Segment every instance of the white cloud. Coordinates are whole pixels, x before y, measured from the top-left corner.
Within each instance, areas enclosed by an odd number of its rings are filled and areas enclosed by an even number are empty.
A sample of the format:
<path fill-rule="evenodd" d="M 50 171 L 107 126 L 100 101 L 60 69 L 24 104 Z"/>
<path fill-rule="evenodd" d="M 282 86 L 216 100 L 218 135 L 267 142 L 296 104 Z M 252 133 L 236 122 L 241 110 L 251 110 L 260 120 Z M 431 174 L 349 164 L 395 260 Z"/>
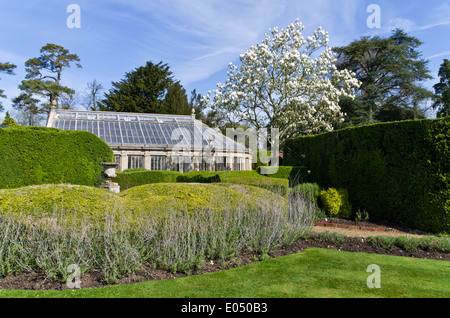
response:
<path fill-rule="evenodd" d="M 436 23 L 433 23 L 418 27 L 418 30 L 425 30 L 433 28 L 438 27 L 449 25 L 450 25 L 450 19 L 446 20 L 440 21 Z"/>
<path fill-rule="evenodd" d="M 383 33 L 388 33 L 397 28 L 403 29 L 407 33 L 432 29 L 437 27 L 441 27 L 450 25 L 450 5 L 444 4 L 433 6 L 430 3 L 430 6 L 421 7 L 422 11 L 419 17 L 415 11 L 414 14 L 408 12 L 404 13 L 414 16 L 414 20 L 399 16 L 399 12 L 395 10 L 387 12 L 382 10 L 383 16 L 387 16 L 387 23 L 383 23 L 384 25 L 381 31 Z"/>
<path fill-rule="evenodd" d="M 425 59 L 433 59 L 439 57 L 445 56 L 449 56 L 450 58 L 450 51 L 446 51 L 444 52 L 438 53 L 428 57 Z"/>
<path fill-rule="evenodd" d="M 401 29 L 408 33 L 413 31 L 417 31 L 418 27 L 415 22 L 412 21 L 408 19 L 402 18 L 396 18 L 389 20 L 389 21 L 385 27 L 383 28 L 386 33 L 390 32 L 393 30 L 397 29 Z"/>
<path fill-rule="evenodd" d="M 210 0 L 188 1 L 177 0 L 171 1 L 115 0 L 116 2 L 130 6 L 140 14 L 143 26 L 153 28 L 147 38 L 139 39 L 142 55 L 157 57 L 170 65 L 176 78 L 184 84 L 204 79 L 224 68 L 230 61 L 235 59 L 251 45 L 261 40 L 264 33 L 284 11 L 284 1 L 263 0 L 256 3 L 252 1 L 224 1 Z"/>
<path fill-rule="evenodd" d="M 256 2 L 252 0 L 200 0 L 192 1 L 174 0 L 170 1 L 156 0 L 152 1 L 138 0 L 113 0 L 117 3 L 130 7 L 139 14 L 139 19 L 135 18 L 136 13 L 129 13 L 135 22 L 141 24 L 146 28 L 153 28 L 147 39 L 141 37 L 138 44 L 141 48 L 143 57 L 151 55 L 154 59 L 162 60 L 170 65 L 175 77 L 181 81 L 183 85 L 206 79 L 219 71 L 225 72 L 229 62 L 236 62 L 239 56 L 252 45 L 260 42 L 269 29 L 277 26 L 282 28 L 293 22 L 298 18 L 305 26 L 305 34 L 313 32 L 320 25 L 330 33 L 330 45 L 343 45 L 347 43 L 349 34 L 356 36 L 357 21 L 356 17 L 359 12 L 365 12 L 365 6 L 358 0 L 343 0 L 338 2 L 331 0 L 300 1 L 294 0 L 264 0 Z"/>
<path fill-rule="evenodd" d="M 418 31 L 422 31 L 434 28 L 443 26 L 450 25 L 450 19 L 446 20 L 436 21 L 438 22 L 423 25 L 419 25 L 416 23 L 408 19 L 404 18 L 393 18 L 395 19 L 391 19 L 383 29 L 383 32 L 387 32 L 386 33 L 398 28 L 402 29 L 406 32 L 408 33 Z"/>
<path fill-rule="evenodd" d="M 283 28 L 298 18 L 305 24 L 305 34 L 313 32 L 320 25 L 330 32 L 330 46 L 347 45 L 349 36 L 357 36 L 357 14 L 365 11 L 365 6 L 358 0 L 342 0 L 338 2 L 331 0 L 300 1 L 296 0 L 257 0 L 197 0 L 193 1 L 177 0 L 113 0 L 118 6 L 124 6 L 123 11 L 116 11 L 115 6 L 110 7 L 111 17 L 120 23 L 135 25 L 137 35 L 132 38 L 133 48 L 127 58 L 134 66 L 147 60 L 162 61 L 169 64 L 175 76 L 184 86 L 195 85 L 196 82 L 208 79 L 219 72 L 226 75 L 228 62 L 237 62 L 239 56 L 252 45 L 260 42 L 269 29 L 276 26 Z"/>

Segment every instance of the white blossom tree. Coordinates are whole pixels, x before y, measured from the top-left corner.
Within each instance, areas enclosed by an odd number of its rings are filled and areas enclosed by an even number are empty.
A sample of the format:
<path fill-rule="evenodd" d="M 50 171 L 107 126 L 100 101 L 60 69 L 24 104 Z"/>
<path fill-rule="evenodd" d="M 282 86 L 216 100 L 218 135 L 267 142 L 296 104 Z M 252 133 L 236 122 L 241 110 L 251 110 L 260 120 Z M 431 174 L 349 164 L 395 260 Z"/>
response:
<path fill-rule="evenodd" d="M 297 20 L 285 29 L 280 30 L 276 27 L 269 32 L 261 43 L 253 46 L 240 56 L 241 65 L 237 66 L 230 63 L 227 82 L 223 84 L 219 82 L 212 98 L 210 92 L 204 97 L 214 111 L 220 111 L 230 122 L 245 124 L 257 129 L 275 127 L 279 129 L 279 141 L 281 145 L 288 138 L 314 133 L 333 130 L 333 122 L 342 121 L 344 116 L 338 104 L 340 97 L 346 96 L 354 99 L 353 92 L 361 85 L 353 74 L 346 70 L 338 71 L 335 66 L 336 58 L 328 44 L 329 40 L 327 32 L 319 28 L 310 36 L 304 38 L 302 34 L 304 29 L 302 23 Z"/>

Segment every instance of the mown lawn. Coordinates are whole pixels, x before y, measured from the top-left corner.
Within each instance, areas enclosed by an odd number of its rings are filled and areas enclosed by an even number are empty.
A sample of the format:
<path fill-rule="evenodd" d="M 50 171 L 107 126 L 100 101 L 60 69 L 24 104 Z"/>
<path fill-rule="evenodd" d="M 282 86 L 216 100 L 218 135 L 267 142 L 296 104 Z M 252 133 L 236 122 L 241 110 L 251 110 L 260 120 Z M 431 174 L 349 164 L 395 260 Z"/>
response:
<path fill-rule="evenodd" d="M 58 291 L 16 291 L 0 290 L 0 297 L 79 298 L 227 298 L 421 298 L 450 298 L 450 262 L 371 254 L 345 252 L 325 249 L 311 248 L 302 252 L 220 272 L 171 280 L 146 282 L 130 285 L 110 286 L 106 288 Z M 374 263 L 380 267 L 380 288 L 368 288 L 367 281 L 372 272 L 367 272 L 367 267 Z"/>

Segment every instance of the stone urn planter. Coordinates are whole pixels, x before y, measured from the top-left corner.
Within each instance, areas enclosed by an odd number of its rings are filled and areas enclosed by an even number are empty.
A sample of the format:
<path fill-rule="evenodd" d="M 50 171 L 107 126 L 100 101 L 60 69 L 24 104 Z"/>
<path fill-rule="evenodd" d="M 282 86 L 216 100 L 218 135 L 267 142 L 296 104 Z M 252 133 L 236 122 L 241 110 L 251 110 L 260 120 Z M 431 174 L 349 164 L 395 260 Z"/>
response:
<path fill-rule="evenodd" d="M 118 164 L 116 163 L 102 163 L 103 169 L 104 169 L 103 173 L 106 179 L 111 179 L 117 176 L 115 173 L 118 166 Z"/>
<path fill-rule="evenodd" d="M 113 192 L 118 193 L 120 192 L 120 187 L 117 183 L 113 183 L 111 179 L 117 176 L 116 174 L 116 170 L 119 164 L 115 163 L 102 163 L 103 169 L 103 177 L 106 178 L 105 182 L 100 185 L 100 188 L 106 189 Z"/>

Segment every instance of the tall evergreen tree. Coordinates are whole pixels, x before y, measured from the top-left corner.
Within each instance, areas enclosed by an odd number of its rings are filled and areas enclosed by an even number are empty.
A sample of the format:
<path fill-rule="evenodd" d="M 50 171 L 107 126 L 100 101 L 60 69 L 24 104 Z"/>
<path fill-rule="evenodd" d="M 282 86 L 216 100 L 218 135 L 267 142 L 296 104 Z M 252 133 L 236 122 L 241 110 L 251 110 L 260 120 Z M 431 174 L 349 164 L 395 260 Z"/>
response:
<path fill-rule="evenodd" d="M 154 64 L 150 61 L 144 66 L 138 67 L 133 71 L 125 74 L 125 78 L 118 82 L 112 82 L 112 87 L 109 92 L 104 94 L 104 100 L 98 103 L 101 110 L 105 110 L 123 112 L 150 113 L 164 113 L 164 100 L 169 88 L 174 82 L 172 75 L 168 65 L 161 62 Z"/>
<path fill-rule="evenodd" d="M 339 47 L 332 49 L 338 56 L 337 69 L 347 69 L 353 71 L 361 84 L 354 100 L 347 98 L 341 98 L 340 105 L 343 111 L 347 114 L 346 125 L 368 124 L 380 121 L 388 121 L 419 118 L 423 118 L 424 114 L 420 106 L 434 95 L 421 85 L 422 81 L 432 78 L 427 67 L 428 62 L 422 58 L 418 48 L 423 43 L 416 38 L 408 35 L 403 30 L 397 29 L 388 38 L 375 37 L 363 37 L 359 40 L 355 41 L 344 47 Z"/>
<path fill-rule="evenodd" d="M 71 54 L 68 50 L 61 46 L 48 43 L 40 49 L 41 56 L 29 59 L 25 64 L 26 68 L 26 80 L 23 80 L 19 88 L 23 91 L 49 98 L 48 99 L 48 104 L 44 104 L 46 108 L 52 105 L 58 105 L 59 99 L 63 94 L 71 95 L 75 93 L 74 90 L 61 84 L 63 70 L 70 67 L 72 63 L 75 63 L 76 67 L 81 68 L 80 59 L 77 54 Z"/>
<path fill-rule="evenodd" d="M 33 95 L 29 92 L 23 92 L 18 96 L 12 99 L 12 107 L 21 113 L 27 125 L 32 126 L 37 124 L 40 120 L 41 114 L 45 111 L 38 106 L 39 100 L 33 97 Z"/>
<path fill-rule="evenodd" d="M 440 78 L 440 82 L 434 85 L 433 87 L 435 91 L 435 98 L 433 106 L 434 110 L 438 110 L 437 115 L 439 117 L 450 116 L 450 61 L 446 59 L 444 61 L 441 65 L 438 74 Z"/>
<path fill-rule="evenodd" d="M 186 115 L 191 114 L 191 108 L 189 104 L 185 89 L 181 85 L 178 81 L 169 86 L 166 94 L 164 100 L 162 107 L 162 112 L 169 114 Z"/>

